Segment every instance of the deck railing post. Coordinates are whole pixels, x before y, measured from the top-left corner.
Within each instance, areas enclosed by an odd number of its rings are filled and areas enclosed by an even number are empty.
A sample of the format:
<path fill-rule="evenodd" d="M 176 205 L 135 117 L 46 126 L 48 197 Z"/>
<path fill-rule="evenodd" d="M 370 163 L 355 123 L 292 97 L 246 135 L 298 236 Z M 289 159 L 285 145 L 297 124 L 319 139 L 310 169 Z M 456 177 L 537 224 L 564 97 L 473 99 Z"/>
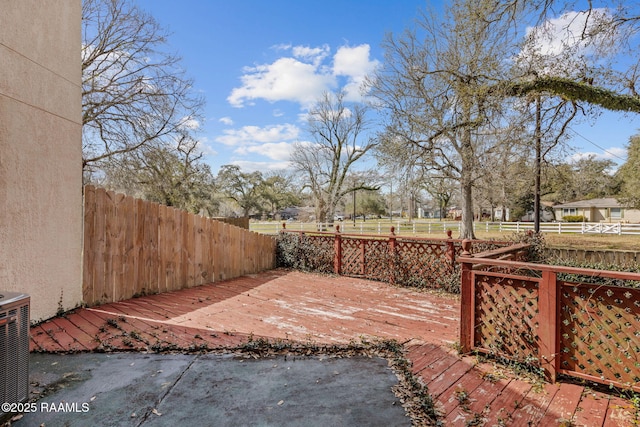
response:
<path fill-rule="evenodd" d="M 297 234 L 298 234 L 297 247 L 297 261 L 298 265 L 301 265 L 305 267 L 303 268 L 308 268 L 307 264 L 308 258 L 306 255 L 305 251 L 303 251 L 302 244 L 305 235 L 305 231 L 298 231 Z"/>
<path fill-rule="evenodd" d="M 461 312 L 460 317 L 461 321 L 460 328 L 460 345 L 463 353 L 469 353 L 473 347 L 473 333 L 474 301 L 474 292 L 472 280 L 472 271 L 473 263 L 461 263 Z M 471 241 L 466 239 L 462 243 L 462 247 L 463 251 L 461 255 L 464 257 L 472 257 L 471 250 Z"/>
<path fill-rule="evenodd" d="M 360 255 L 360 273 L 363 277 L 364 276 L 366 271 L 366 260 L 365 251 L 366 253 L 365 240 L 361 239 L 359 243 Z"/>
<path fill-rule="evenodd" d="M 559 295 L 558 289 L 559 285 L 557 281 L 556 273 L 552 271 L 543 271 L 539 288 L 538 301 L 538 328 L 540 363 L 550 381 L 555 382 L 557 375 L 559 356 L 558 358 L 559 346 L 559 303 L 558 299 Z"/>
<path fill-rule="evenodd" d="M 396 244 L 395 227 L 391 226 L 390 233 L 388 241 L 389 263 L 389 281 L 391 284 L 395 284 L 396 268 Z"/>
<path fill-rule="evenodd" d="M 449 266 L 452 271 L 455 265 L 455 250 L 454 243 L 452 237 L 452 233 L 451 229 L 446 231 L 448 241 L 447 239 L 446 246 L 447 244 L 446 256 L 449 261 Z"/>
<path fill-rule="evenodd" d="M 334 273 L 338 275 L 341 274 L 342 254 L 341 236 L 340 231 L 340 226 L 336 225 L 335 229 L 336 229 L 335 233 L 334 244 Z"/>

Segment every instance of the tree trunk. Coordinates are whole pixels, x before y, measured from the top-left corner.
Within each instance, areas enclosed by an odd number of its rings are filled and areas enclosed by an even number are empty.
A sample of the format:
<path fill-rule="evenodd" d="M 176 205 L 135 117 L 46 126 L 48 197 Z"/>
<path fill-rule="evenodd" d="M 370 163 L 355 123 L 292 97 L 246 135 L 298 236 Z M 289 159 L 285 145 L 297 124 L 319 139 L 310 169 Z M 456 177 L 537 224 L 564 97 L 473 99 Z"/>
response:
<path fill-rule="evenodd" d="M 460 145 L 461 167 L 460 178 L 462 201 L 462 221 L 460 231 L 460 239 L 475 239 L 473 228 L 473 193 L 472 189 L 473 185 L 472 175 L 474 170 L 474 156 L 471 130 L 467 128 L 462 131 Z M 468 107 L 464 116 L 468 121 L 471 115 Z"/>
<path fill-rule="evenodd" d="M 462 218 L 459 238 L 464 239 L 475 239 L 473 228 L 473 215 L 472 192 L 472 186 L 471 182 L 466 182 L 464 180 L 461 186 L 462 200 Z"/>
<path fill-rule="evenodd" d="M 539 94 L 536 98 L 536 113 L 535 136 L 535 149 L 536 153 L 535 166 L 534 205 L 534 231 L 539 234 L 540 230 L 541 202 L 540 203 L 541 193 L 541 99 Z"/>
<path fill-rule="evenodd" d="M 315 217 L 316 223 L 317 223 L 321 224 L 326 222 L 326 210 L 324 202 L 324 200 L 318 197 L 316 197 L 316 204 L 315 209 L 316 219 Z"/>

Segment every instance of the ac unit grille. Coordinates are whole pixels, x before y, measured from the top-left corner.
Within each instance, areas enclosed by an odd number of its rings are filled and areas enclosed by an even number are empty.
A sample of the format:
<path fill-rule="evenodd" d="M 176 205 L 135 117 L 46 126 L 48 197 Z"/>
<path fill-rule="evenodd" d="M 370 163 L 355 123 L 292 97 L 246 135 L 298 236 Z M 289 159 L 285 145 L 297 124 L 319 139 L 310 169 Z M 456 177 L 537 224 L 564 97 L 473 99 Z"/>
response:
<path fill-rule="evenodd" d="M 28 295 L 13 293 L 0 293 L 0 402 L 17 403 L 26 401 L 29 397 L 29 299 Z M 6 414 L 0 411 L 0 420 Z"/>

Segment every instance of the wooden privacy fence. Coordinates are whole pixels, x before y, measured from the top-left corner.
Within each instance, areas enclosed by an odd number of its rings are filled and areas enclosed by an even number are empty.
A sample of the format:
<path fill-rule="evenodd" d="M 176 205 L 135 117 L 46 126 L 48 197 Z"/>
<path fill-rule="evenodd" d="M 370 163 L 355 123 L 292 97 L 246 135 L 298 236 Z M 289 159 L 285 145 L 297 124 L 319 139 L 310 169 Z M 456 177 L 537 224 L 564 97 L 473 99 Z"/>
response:
<path fill-rule="evenodd" d="M 424 288 L 441 288 L 456 292 L 459 288 L 459 271 L 456 266 L 456 257 L 461 251 L 462 239 L 451 239 L 451 231 L 448 231 L 448 238 L 422 238 L 396 236 L 393 226 L 389 235 L 385 236 L 376 235 L 342 234 L 338 225 L 335 232 L 313 232 L 289 231 L 284 223 L 278 239 L 278 265 L 285 267 L 365 278 L 403 285 Z M 475 240 L 473 244 L 478 251 L 510 245 L 510 242 L 485 241 Z"/>
<path fill-rule="evenodd" d="M 84 197 L 83 300 L 90 305 L 118 301 L 138 295 L 164 292 L 232 278 L 265 270 L 275 268 L 275 239 L 271 236 L 263 235 L 181 210 L 134 198 L 91 186 L 84 186 Z"/>
<path fill-rule="evenodd" d="M 552 382 L 560 374 L 623 388 L 640 390 L 640 274 L 547 265 L 513 261 L 513 248 L 472 255 L 467 246 L 457 261 L 462 263 L 461 328 L 460 342 L 464 353 L 474 350 L 491 354 L 541 369 Z"/>
<path fill-rule="evenodd" d="M 212 219 L 242 228 L 249 230 L 250 228 L 249 223 L 250 225 L 250 221 L 249 217 L 239 217 L 235 218 L 223 217 L 213 217 Z"/>

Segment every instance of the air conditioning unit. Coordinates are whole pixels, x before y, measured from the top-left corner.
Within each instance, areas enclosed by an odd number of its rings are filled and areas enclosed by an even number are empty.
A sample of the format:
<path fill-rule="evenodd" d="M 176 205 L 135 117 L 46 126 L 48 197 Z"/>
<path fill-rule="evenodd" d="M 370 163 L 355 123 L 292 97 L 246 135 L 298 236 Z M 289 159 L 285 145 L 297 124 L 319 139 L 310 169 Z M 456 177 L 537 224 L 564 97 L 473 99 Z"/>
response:
<path fill-rule="evenodd" d="M 19 403 L 27 401 L 29 397 L 29 355 L 30 297 L 22 293 L 0 291 L 0 403 Z M 11 415 L 0 411 L 0 421 Z"/>

